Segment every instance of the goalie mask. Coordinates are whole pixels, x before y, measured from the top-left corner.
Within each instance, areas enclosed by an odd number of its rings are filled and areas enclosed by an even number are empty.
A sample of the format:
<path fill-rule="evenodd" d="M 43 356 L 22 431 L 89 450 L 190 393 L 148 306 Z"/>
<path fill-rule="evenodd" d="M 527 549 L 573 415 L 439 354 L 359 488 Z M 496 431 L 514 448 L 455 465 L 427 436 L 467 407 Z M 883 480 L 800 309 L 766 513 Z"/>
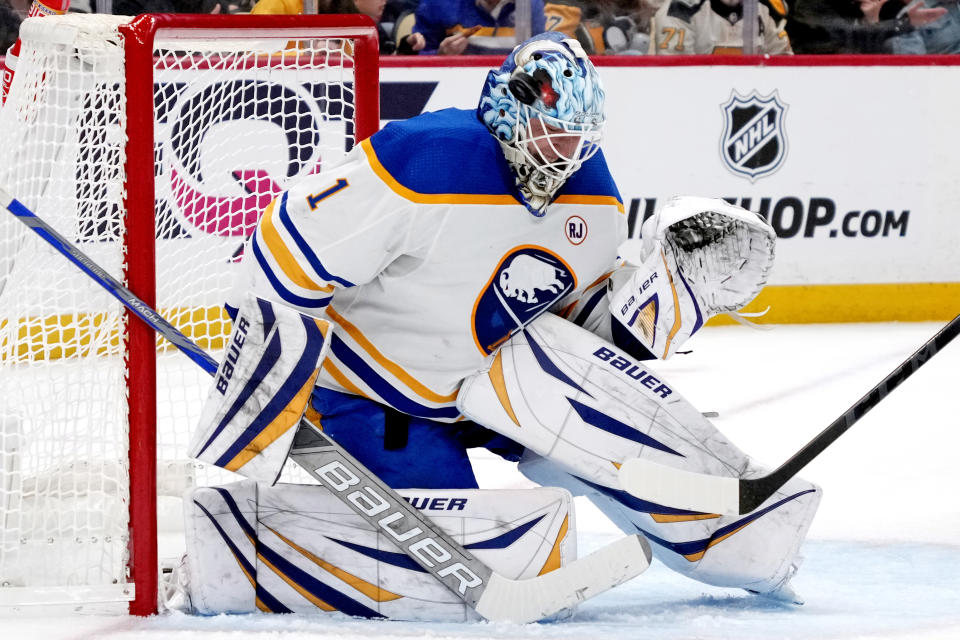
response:
<path fill-rule="evenodd" d="M 498 140 L 513 171 L 526 206 L 535 216 L 542 217 L 558 190 L 599 148 L 603 123 L 604 93 L 596 70 L 578 42 L 555 32 L 546 32 L 518 45 L 499 69 L 488 73 L 478 108 L 478 117 Z"/>

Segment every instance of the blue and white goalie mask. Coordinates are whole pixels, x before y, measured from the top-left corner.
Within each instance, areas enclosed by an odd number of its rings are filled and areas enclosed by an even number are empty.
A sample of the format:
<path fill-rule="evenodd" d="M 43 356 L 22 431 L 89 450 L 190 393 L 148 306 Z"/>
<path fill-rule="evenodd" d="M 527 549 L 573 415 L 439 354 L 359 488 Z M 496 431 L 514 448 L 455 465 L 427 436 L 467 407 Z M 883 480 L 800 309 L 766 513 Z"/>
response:
<path fill-rule="evenodd" d="M 478 108 L 478 116 L 500 143 L 508 162 L 516 175 L 518 186 L 528 208 L 535 216 L 542 216 L 558 190 L 599 148 L 604 120 L 604 91 L 595 68 L 578 42 L 556 32 L 547 32 L 536 36 L 516 47 L 499 69 L 488 73 Z"/>

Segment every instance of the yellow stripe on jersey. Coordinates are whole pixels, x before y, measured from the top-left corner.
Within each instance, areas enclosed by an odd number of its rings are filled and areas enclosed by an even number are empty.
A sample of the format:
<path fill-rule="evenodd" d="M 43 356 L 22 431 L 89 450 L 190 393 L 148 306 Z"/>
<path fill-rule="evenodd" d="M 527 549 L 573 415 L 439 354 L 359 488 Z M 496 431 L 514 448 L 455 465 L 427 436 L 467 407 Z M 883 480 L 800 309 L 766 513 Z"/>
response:
<path fill-rule="evenodd" d="M 380 162 L 369 140 L 365 139 L 360 145 L 366 154 L 370 165 L 375 174 L 393 191 L 402 197 L 410 201 L 423 204 L 475 204 L 498 205 L 519 205 L 519 201 L 511 195 L 505 194 L 425 194 L 413 191 L 398 182 Z"/>
<path fill-rule="evenodd" d="M 334 365 L 331 359 L 332 356 L 328 356 L 324 361 L 322 367 L 338 384 L 352 394 L 370 399 L 369 395 L 350 381 L 348 377 Z"/>
<path fill-rule="evenodd" d="M 384 356 L 363 334 L 358 328 L 340 315 L 331 305 L 327 307 L 327 315 L 345 330 L 350 337 L 376 362 L 420 397 L 435 403 L 447 403 L 454 402 L 458 394 L 456 390 L 450 394 L 442 395 L 428 388 L 404 370 L 401 366 Z"/>
<path fill-rule="evenodd" d="M 266 209 L 261 219 L 259 227 L 262 239 L 279 267 L 286 277 L 292 282 L 303 289 L 325 293 L 331 293 L 334 289 L 333 285 L 323 285 L 310 278 L 303 270 L 298 259 L 290 252 L 287 243 L 283 241 L 274 223 L 274 213 L 278 200 L 274 200 Z"/>
<path fill-rule="evenodd" d="M 467 37 L 471 37 L 475 35 L 479 37 L 511 37 L 515 36 L 515 31 L 514 27 L 502 26 L 486 26 L 478 25 L 467 27 L 461 24 L 446 29 L 447 35 L 463 34 Z"/>
<path fill-rule="evenodd" d="M 618 210 L 621 214 L 625 214 L 625 209 L 623 203 L 614 196 L 580 195 L 571 194 L 565 194 L 556 198 L 555 203 L 560 204 L 564 204 L 609 205 L 616 206 Z"/>

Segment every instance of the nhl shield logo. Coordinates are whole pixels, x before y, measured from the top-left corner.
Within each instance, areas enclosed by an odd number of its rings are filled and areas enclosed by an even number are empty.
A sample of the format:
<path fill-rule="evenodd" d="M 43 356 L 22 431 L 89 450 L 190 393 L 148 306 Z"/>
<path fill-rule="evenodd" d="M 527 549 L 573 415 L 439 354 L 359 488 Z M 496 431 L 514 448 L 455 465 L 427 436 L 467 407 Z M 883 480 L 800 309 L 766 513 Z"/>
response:
<path fill-rule="evenodd" d="M 761 96 L 755 91 L 746 97 L 733 93 L 730 98 L 722 107 L 724 118 L 724 129 L 721 139 L 721 156 L 725 164 L 734 172 L 749 177 L 751 181 L 777 170 L 784 160 L 787 150 L 787 141 L 783 126 L 786 107 L 780 100 L 776 91 L 770 96 Z"/>

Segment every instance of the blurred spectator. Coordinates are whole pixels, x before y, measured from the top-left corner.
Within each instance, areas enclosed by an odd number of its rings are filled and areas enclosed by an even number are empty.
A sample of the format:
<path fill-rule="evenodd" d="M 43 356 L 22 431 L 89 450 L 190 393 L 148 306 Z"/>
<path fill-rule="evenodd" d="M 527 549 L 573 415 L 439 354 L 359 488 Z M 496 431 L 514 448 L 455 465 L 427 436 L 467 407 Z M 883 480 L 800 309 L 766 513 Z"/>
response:
<path fill-rule="evenodd" d="M 892 53 L 899 54 L 960 54 L 960 4 L 955 0 L 932 0 L 928 3 L 931 8 L 942 7 L 948 12 L 942 18 L 928 25 L 919 27 L 910 32 L 893 37 L 889 42 Z M 906 7 L 896 16 L 901 19 L 908 9 Z"/>
<path fill-rule="evenodd" d="M 576 0 L 543 0 L 543 13 L 545 20 L 544 31 L 559 31 L 571 38 L 581 38 L 585 27 L 584 22 L 586 18 L 586 9 L 583 2 Z"/>
<path fill-rule="evenodd" d="M 639 54 L 652 53 L 652 23 L 654 15 L 667 0 L 600 0 L 601 5 L 606 4 L 607 8 L 601 20 L 604 28 L 604 43 L 607 53 L 618 54 Z"/>
<path fill-rule="evenodd" d="M 654 18 L 655 53 L 659 55 L 693 54 L 742 55 L 744 47 L 743 12 L 742 0 L 667 0 L 659 10 Z M 763 2 L 757 2 L 757 27 L 754 36 L 755 44 L 754 51 L 759 54 L 793 54 L 785 26 L 785 9 L 779 0 L 773 0 L 775 9 Z"/>
<path fill-rule="evenodd" d="M 408 13 L 413 13 L 418 5 L 418 0 L 387 0 L 384 9 L 381 20 L 386 24 L 392 25 L 396 23 L 400 17 Z"/>
<path fill-rule="evenodd" d="M 383 21 L 383 16 L 387 4 L 387 0 L 354 0 L 358 10 L 369 17 L 377 24 L 379 40 L 379 51 L 380 55 L 389 54 L 413 55 L 423 49 L 425 43 L 423 35 L 418 33 L 403 33 L 399 34 L 391 20 L 390 30 L 387 29 Z"/>
<path fill-rule="evenodd" d="M 604 54 L 635 55 L 648 53 L 650 41 L 649 31 L 651 19 L 660 5 L 665 0 L 593 0 L 584 4 L 581 22 L 576 32 L 577 38 L 589 54 Z M 549 5 L 551 0 L 548 0 L 548 27 L 549 25 Z"/>
<path fill-rule="evenodd" d="M 787 23 L 787 29 L 794 51 L 799 54 L 860 53 L 879 53 L 890 52 L 892 46 L 887 42 L 892 38 L 913 32 L 918 28 L 934 23 L 946 14 L 947 10 L 942 7 L 929 8 L 920 0 L 906 7 L 898 0 L 796 0 L 795 5 L 791 8 Z"/>
<path fill-rule="evenodd" d="M 294 15 L 303 14 L 303 0 L 258 0 L 249 13 L 254 14 L 271 14 Z M 318 14 L 360 13 L 353 0 L 315 0 Z"/>
<path fill-rule="evenodd" d="M 5 53 L 14 43 L 17 39 L 22 16 L 13 8 L 8 0 L 0 0 L 0 53 Z"/>
<path fill-rule="evenodd" d="M 577 39 L 588 54 L 598 54 L 605 53 L 603 20 L 599 16 L 604 14 L 603 7 L 613 0 L 597 0 L 582 2 L 575 0 L 544 0 L 545 30 L 552 31 L 559 31 L 572 38 Z"/>
<path fill-rule="evenodd" d="M 416 21 L 413 31 L 424 35 L 426 45 L 420 54 L 456 55 L 465 54 L 508 54 L 517 43 L 515 29 L 515 4 L 513 0 L 420 0 L 416 13 Z M 544 0 L 531 0 L 531 19 L 532 35 L 545 31 Z"/>

